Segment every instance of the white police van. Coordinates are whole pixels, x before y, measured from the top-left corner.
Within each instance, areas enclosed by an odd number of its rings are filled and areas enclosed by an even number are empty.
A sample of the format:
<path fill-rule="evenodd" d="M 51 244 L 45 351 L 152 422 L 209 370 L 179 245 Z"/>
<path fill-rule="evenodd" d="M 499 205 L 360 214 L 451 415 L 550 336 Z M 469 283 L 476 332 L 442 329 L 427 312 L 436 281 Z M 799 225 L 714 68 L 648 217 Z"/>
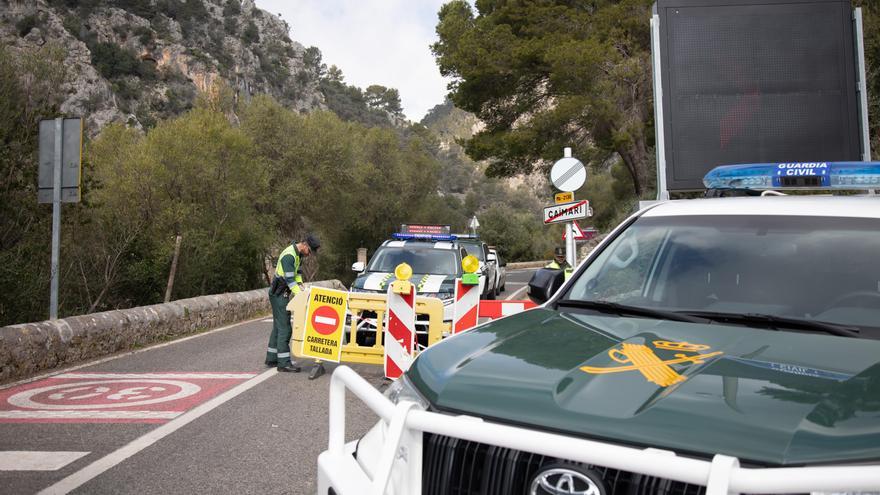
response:
<path fill-rule="evenodd" d="M 455 280 L 462 275 L 461 261 L 468 254 L 463 246 L 459 245 L 457 236 L 452 233 L 449 225 L 403 224 L 398 232 L 379 246 L 366 264 L 359 262 L 353 264 L 352 269 L 359 274 L 351 285 L 350 292 L 386 294 L 389 285 L 394 279 L 394 269 L 398 264 L 407 263 L 412 268 L 413 274 L 410 280 L 414 285 L 419 296 L 437 298 L 443 303 L 444 311 L 443 320 L 448 323 L 452 322 Z M 425 345 L 428 325 L 427 315 L 417 315 L 416 330 L 421 344 Z M 375 330 L 375 313 L 364 312 L 358 325 L 358 330 Z M 375 333 L 359 332 L 359 339 L 367 339 L 359 345 L 372 345 Z"/>
<path fill-rule="evenodd" d="M 515 493 L 528 495 L 637 493 L 671 495 L 786 494 L 880 494 L 880 196 L 880 163 L 817 162 L 760 164 L 719 167 L 707 174 L 703 183 L 715 196 L 748 195 L 659 202 L 637 211 L 606 237 L 566 282 L 561 274 L 530 294 L 545 303 L 535 309 L 480 325 L 426 349 L 384 395 L 345 366 L 338 368 L 331 379 L 329 447 L 318 459 L 318 495 Z M 345 391 L 358 396 L 381 419 L 361 440 L 345 443 Z M 843 195 L 799 193 L 806 189 Z"/>

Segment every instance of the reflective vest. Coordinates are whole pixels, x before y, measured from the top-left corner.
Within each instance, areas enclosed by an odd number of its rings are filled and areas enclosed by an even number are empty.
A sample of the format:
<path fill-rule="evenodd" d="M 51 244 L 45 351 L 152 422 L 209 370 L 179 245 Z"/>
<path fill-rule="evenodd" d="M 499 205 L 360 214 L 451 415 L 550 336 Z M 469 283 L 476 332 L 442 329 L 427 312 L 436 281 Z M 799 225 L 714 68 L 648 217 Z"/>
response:
<path fill-rule="evenodd" d="M 282 251 L 279 257 L 275 272 L 276 277 L 283 278 L 293 294 L 298 294 L 301 290 L 301 285 L 303 282 L 301 270 L 301 258 L 295 245 L 292 244 Z"/>
<path fill-rule="evenodd" d="M 566 281 L 572 276 L 573 270 L 571 266 L 570 267 L 566 262 L 564 270 L 564 280 Z M 554 259 L 552 262 L 545 266 L 545 268 L 558 270 L 563 269 Z"/>

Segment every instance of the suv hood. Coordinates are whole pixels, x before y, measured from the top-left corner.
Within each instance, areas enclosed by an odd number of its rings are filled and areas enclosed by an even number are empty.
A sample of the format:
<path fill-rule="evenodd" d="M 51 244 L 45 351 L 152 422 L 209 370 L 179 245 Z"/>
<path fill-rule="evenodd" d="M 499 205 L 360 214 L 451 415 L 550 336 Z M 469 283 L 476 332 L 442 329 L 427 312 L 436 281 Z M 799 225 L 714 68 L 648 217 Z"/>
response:
<path fill-rule="evenodd" d="M 416 286 L 417 293 L 424 293 L 450 292 L 454 291 L 455 275 L 434 274 L 413 274 L 409 281 Z M 357 276 L 351 287 L 358 289 L 369 291 L 383 292 L 387 291 L 389 284 L 395 280 L 395 275 L 391 272 L 367 272 Z"/>
<path fill-rule="evenodd" d="M 537 309 L 495 321 L 455 336 L 421 353 L 407 375 L 435 408 L 540 429 L 640 446 L 670 449 L 680 453 L 710 456 L 721 453 L 759 464 L 792 465 L 880 459 L 880 341 L 715 324 L 699 324 Z"/>

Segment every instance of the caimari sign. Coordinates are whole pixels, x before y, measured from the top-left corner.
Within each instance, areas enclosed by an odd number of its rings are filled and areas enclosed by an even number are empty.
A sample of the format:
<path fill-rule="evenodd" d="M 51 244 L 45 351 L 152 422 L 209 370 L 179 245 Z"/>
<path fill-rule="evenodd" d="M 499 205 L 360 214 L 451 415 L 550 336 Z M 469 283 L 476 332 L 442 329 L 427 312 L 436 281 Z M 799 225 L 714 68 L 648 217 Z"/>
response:
<path fill-rule="evenodd" d="M 305 316 L 304 334 L 301 355 L 327 361 L 339 362 L 341 355 L 345 317 L 347 309 L 348 292 L 318 287 L 311 287 L 310 290 L 307 310 Z"/>

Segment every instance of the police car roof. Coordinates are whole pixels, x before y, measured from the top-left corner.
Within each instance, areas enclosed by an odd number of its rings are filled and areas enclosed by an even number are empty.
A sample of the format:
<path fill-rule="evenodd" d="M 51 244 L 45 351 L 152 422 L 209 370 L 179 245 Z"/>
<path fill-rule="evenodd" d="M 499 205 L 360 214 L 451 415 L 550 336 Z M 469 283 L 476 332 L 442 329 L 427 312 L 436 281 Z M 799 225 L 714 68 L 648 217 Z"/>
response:
<path fill-rule="evenodd" d="M 453 249 L 456 241 L 441 241 L 425 239 L 407 239 L 405 240 L 391 239 L 383 242 L 382 247 L 403 247 L 412 248 L 435 249 Z"/>
<path fill-rule="evenodd" d="M 796 196 L 729 197 L 725 198 L 690 199 L 668 201 L 657 204 L 643 212 L 641 216 L 648 217 L 707 215 L 769 215 L 792 216 L 841 217 L 870 218 L 880 218 L 880 196 L 835 196 L 801 195 Z"/>

